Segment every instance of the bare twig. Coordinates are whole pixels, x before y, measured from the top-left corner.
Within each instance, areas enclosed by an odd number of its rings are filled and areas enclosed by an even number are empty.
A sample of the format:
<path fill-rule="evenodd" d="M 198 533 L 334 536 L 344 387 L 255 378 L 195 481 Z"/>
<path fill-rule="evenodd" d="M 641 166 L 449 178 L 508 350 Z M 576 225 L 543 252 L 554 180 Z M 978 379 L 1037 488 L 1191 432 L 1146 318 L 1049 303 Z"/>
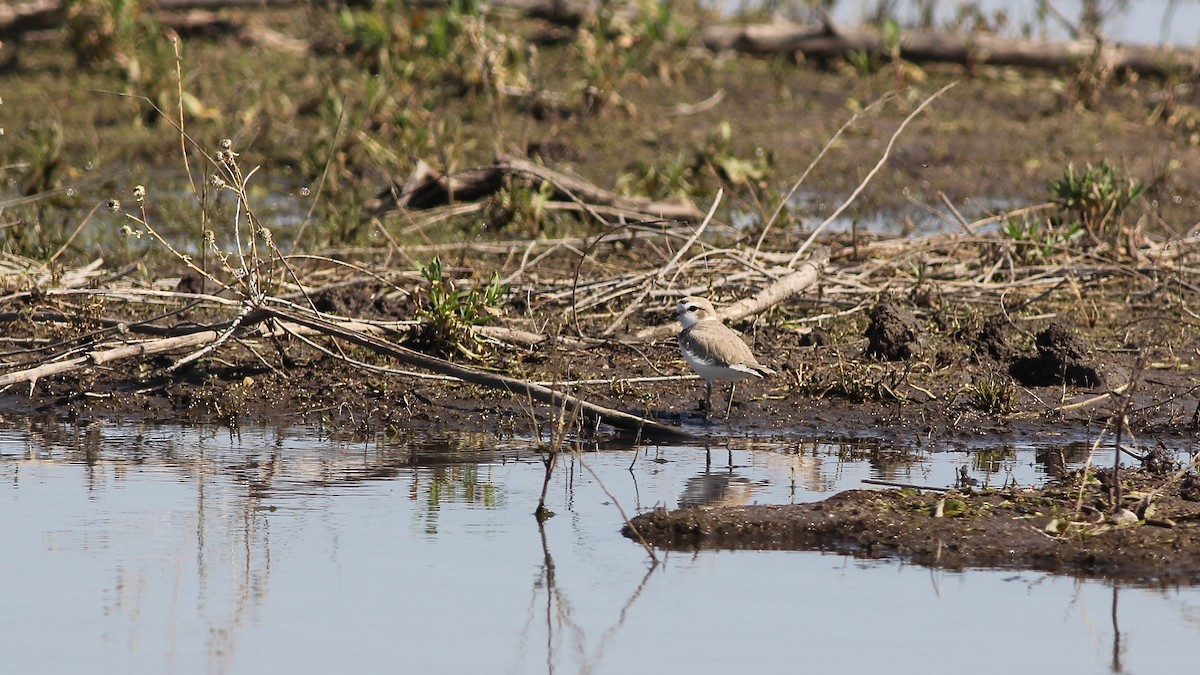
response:
<path fill-rule="evenodd" d="M 797 270 L 781 278 L 751 298 L 747 298 L 718 310 L 717 314 L 722 319 L 734 321 L 763 311 L 803 291 L 814 284 L 820 277 L 829 258 L 829 250 L 820 249 Z M 678 320 L 670 323 L 641 330 L 635 336 L 636 341 L 659 340 L 680 330 Z"/>
<path fill-rule="evenodd" d="M 601 334 L 610 335 L 635 311 L 641 307 L 644 300 L 654 286 L 664 281 L 668 273 L 675 269 L 684 253 L 698 240 L 710 223 L 723 197 L 724 189 L 719 189 L 709 210 L 703 220 L 693 233 L 692 237 L 680 248 L 668 263 L 652 275 L 644 275 L 648 282 L 643 284 L 642 291 L 634 301 L 627 303 L 625 307 Z"/>
<path fill-rule="evenodd" d="M 781 199 L 775 210 L 763 227 L 751 255 L 752 260 L 758 257 L 763 242 L 768 232 L 775 223 L 785 207 L 790 204 L 793 196 L 828 151 L 844 133 L 851 126 L 863 115 L 875 109 L 895 95 L 889 92 L 862 109 L 856 112 L 833 134 L 785 195 Z"/>
<path fill-rule="evenodd" d="M 930 104 L 944 93 L 958 83 L 952 82 L 943 87 L 927 98 L 904 120 L 893 134 L 880 159 L 859 185 L 843 203 L 815 229 L 800 247 L 796 251 L 789 262 L 789 267 L 793 266 L 822 231 L 839 217 L 857 198 L 886 162 L 896 141 L 911 121 L 918 115 Z"/>

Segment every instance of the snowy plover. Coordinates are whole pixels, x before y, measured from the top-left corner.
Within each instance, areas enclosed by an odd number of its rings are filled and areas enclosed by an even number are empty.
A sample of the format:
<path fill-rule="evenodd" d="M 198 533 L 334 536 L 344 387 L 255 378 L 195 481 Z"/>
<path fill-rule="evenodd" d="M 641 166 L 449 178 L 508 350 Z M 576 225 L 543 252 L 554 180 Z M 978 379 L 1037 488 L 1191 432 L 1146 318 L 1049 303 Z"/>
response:
<path fill-rule="evenodd" d="M 711 396 L 714 381 L 731 381 L 729 405 L 726 415 L 728 417 L 737 381 L 749 377 L 760 377 L 776 373 L 772 369 L 759 363 L 749 347 L 734 330 L 724 325 L 718 317 L 712 304 L 706 299 L 698 297 L 685 297 L 677 304 L 676 315 L 682 326 L 678 339 L 680 349 L 689 366 L 706 381 L 705 412 L 711 411 Z"/>

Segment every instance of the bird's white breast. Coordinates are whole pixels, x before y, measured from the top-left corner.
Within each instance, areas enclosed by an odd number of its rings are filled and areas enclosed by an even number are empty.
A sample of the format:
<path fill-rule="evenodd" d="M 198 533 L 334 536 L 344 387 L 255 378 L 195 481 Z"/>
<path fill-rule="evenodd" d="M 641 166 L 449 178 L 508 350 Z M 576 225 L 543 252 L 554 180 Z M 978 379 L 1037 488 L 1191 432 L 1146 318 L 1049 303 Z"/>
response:
<path fill-rule="evenodd" d="M 706 380 L 736 381 L 749 377 L 761 377 L 757 361 L 748 347 L 733 330 L 716 321 L 701 321 L 694 326 L 681 332 L 679 336 L 680 349 L 688 365 L 698 374 Z"/>

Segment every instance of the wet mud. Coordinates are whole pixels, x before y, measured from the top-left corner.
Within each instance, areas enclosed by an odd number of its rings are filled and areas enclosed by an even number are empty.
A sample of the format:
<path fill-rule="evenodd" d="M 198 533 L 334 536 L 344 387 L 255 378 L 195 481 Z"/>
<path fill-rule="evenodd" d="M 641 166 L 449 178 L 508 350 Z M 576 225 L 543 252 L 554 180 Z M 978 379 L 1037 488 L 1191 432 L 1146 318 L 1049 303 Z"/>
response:
<path fill-rule="evenodd" d="M 990 568 L 1025 569 L 1159 585 L 1200 583 L 1200 504 L 1196 478 L 1164 483 L 1164 477 L 1145 470 L 1125 471 L 1122 508 L 1114 512 L 1109 506 L 1105 480 L 1090 481 L 1081 494 L 1078 485 L 1084 474 L 1077 471 L 1043 490 L 963 490 L 940 493 L 909 489 L 845 491 L 818 503 L 658 510 L 633 517 L 632 526 L 649 544 L 671 550 L 728 549 L 768 549 L 824 551 L 866 558 L 892 558 L 945 569 Z M 625 536 L 635 537 L 631 526 L 624 527 Z"/>

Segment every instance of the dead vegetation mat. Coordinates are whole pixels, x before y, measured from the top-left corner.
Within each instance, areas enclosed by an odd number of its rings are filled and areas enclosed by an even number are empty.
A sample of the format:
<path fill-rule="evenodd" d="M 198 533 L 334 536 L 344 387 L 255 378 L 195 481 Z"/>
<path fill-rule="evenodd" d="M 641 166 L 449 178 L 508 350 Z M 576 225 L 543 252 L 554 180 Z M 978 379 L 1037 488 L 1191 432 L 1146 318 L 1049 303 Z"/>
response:
<path fill-rule="evenodd" d="M 612 239 L 539 240 L 448 246 L 419 253 L 447 256 L 446 273 L 462 293 L 487 283 L 478 270 L 495 270 L 508 289 L 502 301 L 448 346 L 431 337 L 429 285 L 408 263 L 398 263 L 386 252 L 357 252 L 353 264 L 331 256 L 297 256 L 264 293 L 252 298 L 235 285 L 213 289 L 186 277 L 147 278 L 94 264 L 52 272 L 34 260 L 6 257 L 0 311 L 7 345 L 0 368 L 1 407 L 83 415 L 130 414 L 233 422 L 280 416 L 373 428 L 430 424 L 527 432 L 532 419 L 570 415 L 581 431 L 607 428 L 609 411 L 644 420 L 689 433 L 853 433 L 905 437 L 979 437 L 997 434 L 1091 434 L 1120 411 L 1140 435 L 1192 437 L 1198 429 L 1200 349 L 1191 240 L 1146 241 L 1133 258 L 1066 255 L 1039 265 L 1015 265 L 1011 243 L 999 235 L 944 234 L 921 238 L 826 237 L 823 248 L 791 262 L 797 243 L 774 238 L 759 252 L 714 227 L 701 238 L 692 227 L 651 229 Z M 710 295 L 777 376 L 740 385 L 729 417 L 706 422 L 696 409 L 704 383 L 694 380 L 675 347 L 671 311 L 676 299 L 686 293 Z"/>

